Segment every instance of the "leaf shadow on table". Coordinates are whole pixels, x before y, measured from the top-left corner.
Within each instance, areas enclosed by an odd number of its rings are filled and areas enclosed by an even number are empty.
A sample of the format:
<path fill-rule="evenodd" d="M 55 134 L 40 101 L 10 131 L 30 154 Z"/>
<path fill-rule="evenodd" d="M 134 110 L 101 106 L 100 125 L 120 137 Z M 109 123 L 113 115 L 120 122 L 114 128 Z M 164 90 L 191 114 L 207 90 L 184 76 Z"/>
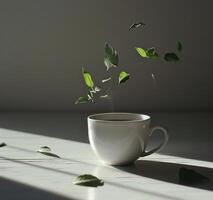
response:
<path fill-rule="evenodd" d="M 24 199 L 35 200 L 73 200 L 70 198 L 64 197 L 57 194 L 56 194 L 40 189 L 21 183 L 11 180 L 1 177 L 0 180 L 0 189 L 1 199 L 8 200 L 26 200 Z"/>
<path fill-rule="evenodd" d="M 186 165 L 182 164 L 165 162 L 155 161 L 141 160 L 137 160 L 134 164 L 127 166 L 117 166 L 118 169 L 124 171 L 145 177 L 157 180 L 176 184 L 181 185 L 197 188 L 206 190 L 213 191 L 213 169 L 211 168 L 196 166 Z M 190 180 L 180 178 L 179 173 L 180 175 L 180 169 L 192 170 L 196 173 L 198 173 L 206 177 L 207 177 L 208 180 L 199 180 L 198 178 L 198 181 L 194 182 Z"/>

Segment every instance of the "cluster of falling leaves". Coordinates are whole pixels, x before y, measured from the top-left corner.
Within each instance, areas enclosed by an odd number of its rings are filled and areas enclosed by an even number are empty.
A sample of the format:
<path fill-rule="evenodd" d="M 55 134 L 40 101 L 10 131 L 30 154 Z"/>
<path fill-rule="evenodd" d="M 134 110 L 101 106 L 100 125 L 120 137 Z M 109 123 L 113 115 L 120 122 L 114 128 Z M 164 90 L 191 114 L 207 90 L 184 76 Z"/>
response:
<path fill-rule="evenodd" d="M 75 104 L 91 102 L 94 102 L 97 98 L 105 98 L 110 99 L 110 97 L 103 88 L 94 84 L 93 78 L 90 72 L 86 71 L 83 67 L 82 70 L 82 75 L 88 90 L 87 94 L 78 98 L 75 102 Z M 110 69 L 118 67 L 119 62 L 119 58 L 117 50 L 107 43 L 105 43 L 105 49 L 104 64 L 108 72 Z M 140 56 L 145 59 L 155 59 L 160 57 L 158 52 L 156 48 L 152 47 L 147 49 L 139 47 L 135 47 L 135 49 Z M 165 61 L 170 62 L 177 62 L 180 60 L 178 54 L 182 52 L 183 47 L 182 43 L 179 41 L 177 42 L 177 46 L 176 48 L 178 53 L 174 52 L 165 52 L 164 56 L 163 57 Z M 126 82 L 126 81 L 130 79 L 130 74 L 127 72 L 123 70 L 119 72 L 118 77 L 118 84 L 122 84 Z M 129 31 L 133 31 L 139 28 L 143 28 L 146 24 L 142 22 L 136 22 L 138 23 L 134 23 L 129 27 Z M 106 84 L 112 80 L 112 77 L 108 77 L 102 80 L 102 84 Z M 156 82 L 156 77 L 154 73 L 151 73 L 151 76 L 154 82 L 155 84 Z"/>

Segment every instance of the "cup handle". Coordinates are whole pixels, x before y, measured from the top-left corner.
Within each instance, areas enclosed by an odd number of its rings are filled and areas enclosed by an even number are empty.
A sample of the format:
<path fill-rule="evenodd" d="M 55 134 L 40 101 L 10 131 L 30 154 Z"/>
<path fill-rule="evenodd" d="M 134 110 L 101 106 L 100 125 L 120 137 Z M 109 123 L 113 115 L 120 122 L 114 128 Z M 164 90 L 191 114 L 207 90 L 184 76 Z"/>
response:
<path fill-rule="evenodd" d="M 164 135 L 164 139 L 162 143 L 161 143 L 156 147 L 153 149 L 149 151 L 146 151 L 146 147 L 144 150 L 141 155 L 141 157 L 147 156 L 157 151 L 163 147 L 165 146 L 168 141 L 169 137 L 168 138 L 168 133 L 166 129 L 162 127 L 158 126 L 151 128 L 149 137 L 151 137 L 152 134 L 157 130 L 158 130 L 162 131 Z"/>

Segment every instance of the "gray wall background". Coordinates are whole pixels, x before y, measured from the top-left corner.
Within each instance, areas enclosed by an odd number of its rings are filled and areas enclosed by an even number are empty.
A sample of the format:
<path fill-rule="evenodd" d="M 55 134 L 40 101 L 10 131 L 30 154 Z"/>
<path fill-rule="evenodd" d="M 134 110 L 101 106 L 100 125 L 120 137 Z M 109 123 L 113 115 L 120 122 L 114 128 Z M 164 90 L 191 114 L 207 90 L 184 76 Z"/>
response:
<path fill-rule="evenodd" d="M 202 110 L 211 110 L 213 106 L 213 87 L 212 70 L 213 58 L 212 54 L 213 34 L 212 22 L 213 16 L 213 1 L 207 0 L 200 1 L 188 0 L 126 0 L 89 0 L 0 0 L 0 110 L 39 110 L 108 111 L 112 109 L 123 111 L 129 110 L 133 111 L 142 110 L 152 111 L 161 110 L 171 111 Z M 128 83 L 113 91 L 114 97 L 112 102 L 102 101 L 93 104 L 79 105 L 73 104 L 77 97 L 86 94 L 86 89 L 81 76 L 81 67 L 83 66 L 94 75 L 94 79 L 97 83 L 107 75 L 103 62 L 105 41 L 107 41 L 118 50 L 120 57 L 120 69 L 128 71 L 132 76 Z M 161 60 L 151 61 L 141 59 L 134 50 L 134 46 L 149 47 L 154 46 L 162 50 L 174 50 L 177 40 L 181 40 L 184 45 L 184 50 L 181 56 L 181 62 L 177 64 L 166 63 Z M 134 21 L 143 21 L 148 25 L 143 29 L 139 29 L 133 32 L 128 32 L 128 27 Z M 152 82 L 151 73 L 155 74 L 157 81 L 157 85 Z"/>

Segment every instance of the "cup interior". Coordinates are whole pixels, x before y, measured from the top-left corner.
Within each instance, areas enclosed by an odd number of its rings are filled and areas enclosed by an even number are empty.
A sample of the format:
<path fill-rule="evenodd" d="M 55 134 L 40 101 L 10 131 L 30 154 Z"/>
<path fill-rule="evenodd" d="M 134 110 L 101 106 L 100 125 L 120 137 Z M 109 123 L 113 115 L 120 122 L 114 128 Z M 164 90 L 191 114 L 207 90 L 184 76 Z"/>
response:
<path fill-rule="evenodd" d="M 148 115 L 132 113 L 101 113 L 99 114 L 90 115 L 88 118 L 88 119 L 93 120 L 103 121 L 107 121 L 114 122 L 112 121 L 119 122 L 125 122 L 129 121 L 127 122 L 138 121 L 142 121 L 150 119 L 150 117 Z"/>

